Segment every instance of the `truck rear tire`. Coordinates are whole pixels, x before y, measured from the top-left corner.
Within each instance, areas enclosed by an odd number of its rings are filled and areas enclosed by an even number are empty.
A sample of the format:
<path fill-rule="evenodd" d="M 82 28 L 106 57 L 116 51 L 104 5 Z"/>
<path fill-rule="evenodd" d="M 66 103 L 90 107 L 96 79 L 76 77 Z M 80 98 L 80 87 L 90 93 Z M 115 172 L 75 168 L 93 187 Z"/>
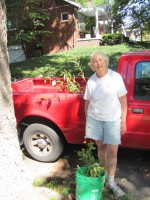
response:
<path fill-rule="evenodd" d="M 36 123 L 28 126 L 25 130 L 23 136 L 23 142 L 26 149 L 29 154 L 36 160 L 43 162 L 52 162 L 58 159 L 61 154 L 62 154 L 64 147 L 63 143 L 58 135 L 55 130 L 45 125 Z"/>

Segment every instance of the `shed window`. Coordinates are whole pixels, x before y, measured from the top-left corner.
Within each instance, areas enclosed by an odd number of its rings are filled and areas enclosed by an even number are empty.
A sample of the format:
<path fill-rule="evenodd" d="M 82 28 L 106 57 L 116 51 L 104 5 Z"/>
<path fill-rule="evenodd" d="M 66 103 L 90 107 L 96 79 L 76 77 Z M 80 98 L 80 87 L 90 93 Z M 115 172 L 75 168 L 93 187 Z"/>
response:
<path fill-rule="evenodd" d="M 61 13 L 61 20 L 64 21 L 68 21 L 68 13 Z"/>

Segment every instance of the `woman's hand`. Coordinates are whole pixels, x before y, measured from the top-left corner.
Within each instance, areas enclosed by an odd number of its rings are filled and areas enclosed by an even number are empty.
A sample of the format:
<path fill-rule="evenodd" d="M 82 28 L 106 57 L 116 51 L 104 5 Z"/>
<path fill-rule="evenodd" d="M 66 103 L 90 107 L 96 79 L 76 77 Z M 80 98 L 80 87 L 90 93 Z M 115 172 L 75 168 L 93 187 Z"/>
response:
<path fill-rule="evenodd" d="M 123 135 L 125 133 L 126 129 L 126 123 L 121 123 L 121 135 Z"/>
<path fill-rule="evenodd" d="M 119 98 L 121 105 L 122 112 L 121 117 L 121 128 L 120 126 L 121 131 L 121 135 L 125 133 L 126 129 L 126 122 L 127 108 L 127 99 L 125 94 L 124 96 L 120 97 Z"/>

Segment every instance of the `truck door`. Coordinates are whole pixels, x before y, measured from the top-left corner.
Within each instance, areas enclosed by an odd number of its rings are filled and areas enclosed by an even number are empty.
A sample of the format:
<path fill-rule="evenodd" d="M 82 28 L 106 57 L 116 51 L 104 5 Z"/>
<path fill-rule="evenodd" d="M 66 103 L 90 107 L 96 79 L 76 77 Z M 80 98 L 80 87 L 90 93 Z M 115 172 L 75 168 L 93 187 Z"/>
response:
<path fill-rule="evenodd" d="M 128 70 L 127 80 L 128 100 L 128 104 L 127 125 L 127 131 L 123 136 L 123 145 L 131 147 L 143 148 L 147 148 L 150 149 L 150 59 L 148 58 L 142 60 L 142 58 L 134 58 L 131 62 L 129 67 Z"/>

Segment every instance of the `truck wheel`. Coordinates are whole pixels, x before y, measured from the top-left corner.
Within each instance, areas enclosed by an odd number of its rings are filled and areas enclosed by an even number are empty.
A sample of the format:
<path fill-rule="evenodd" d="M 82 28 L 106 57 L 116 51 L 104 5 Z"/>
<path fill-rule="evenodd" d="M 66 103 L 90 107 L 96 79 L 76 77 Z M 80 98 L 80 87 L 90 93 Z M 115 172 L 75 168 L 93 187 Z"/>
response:
<path fill-rule="evenodd" d="M 45 125 L 36 123 L 28 126 L 25 130 L 23 136 L 23 142 L 28 153 L 35 159 L 42 162 L 52 162 L 58 159 L 61 154 L 62 154 L 64 147 L 63 148 L 63 143 L 57 133 L 51 128 Z"/>

